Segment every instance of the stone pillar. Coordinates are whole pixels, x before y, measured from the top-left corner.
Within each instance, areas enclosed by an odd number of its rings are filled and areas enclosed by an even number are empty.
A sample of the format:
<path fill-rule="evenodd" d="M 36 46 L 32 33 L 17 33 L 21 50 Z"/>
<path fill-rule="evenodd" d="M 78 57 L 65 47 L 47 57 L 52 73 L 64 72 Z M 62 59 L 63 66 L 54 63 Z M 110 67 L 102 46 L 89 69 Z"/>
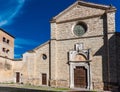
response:
<path fill-rule="evenodd" d="M 56 57 L 57 59 L 56 50 L 56 40 L 51 40 L 51 75 L 50 84 L 52 87 L 56 87 L 56 77 L 57 75 L 56 76 L 57 66 L 57 62 Z"/>
<path fill-rule="evenodd" d="M 56 48 L 57 50 L 56 45 L 57 45 L 56 42 L 57 44 L 56 38 L 57 32 L 56 34 L 57 30 L 57 26 L 56 23 L 52 22 L 51 23 L 51 37 L 50 50 L 50 58 L 51 56 L 50 61 L 51 71 L 48 72 L 51 72 L 50 75 L 51 73 L 50 78 L 50 86 L 55 87 L 57 86 L 56 79 L 57 74 L 56 76 L 57 67 L 57 60 L 56 59 L 57 57 L 56 52 L 57 54 L 56 50 L 57 52 Z"/>

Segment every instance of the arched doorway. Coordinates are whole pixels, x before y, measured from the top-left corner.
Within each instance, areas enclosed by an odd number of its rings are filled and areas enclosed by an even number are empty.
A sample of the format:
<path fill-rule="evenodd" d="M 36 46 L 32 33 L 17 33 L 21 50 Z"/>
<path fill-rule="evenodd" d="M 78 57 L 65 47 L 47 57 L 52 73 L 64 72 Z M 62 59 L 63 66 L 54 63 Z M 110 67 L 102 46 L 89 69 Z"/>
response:
<path fill-rule="evenodd" d="M 73 50 L 69 51 L 69 56 L 70 72 L 70 88 L 77 88 L 88 89 L 92 89 L 92 82 L 91 73 L 90 62 L 91 60 L 90 49 L 84 49 L 83 47 L 83 43 L 77 43 L 79 44 L 75 44 L 75 50 Z"/>
<path fill-rule="evenodd" d="M 80 53 L 80 52 L 75 51 L 72 53 L 73 52 L 69 52 L 71 53 L 70 57 L 71 56 L 69 59 L 70 69 L 70 88 L 78 88 L 87 89 L 91 89 L 92 87 L 91 77 L 90 72 L 90 62 L 84 53 Z"/>

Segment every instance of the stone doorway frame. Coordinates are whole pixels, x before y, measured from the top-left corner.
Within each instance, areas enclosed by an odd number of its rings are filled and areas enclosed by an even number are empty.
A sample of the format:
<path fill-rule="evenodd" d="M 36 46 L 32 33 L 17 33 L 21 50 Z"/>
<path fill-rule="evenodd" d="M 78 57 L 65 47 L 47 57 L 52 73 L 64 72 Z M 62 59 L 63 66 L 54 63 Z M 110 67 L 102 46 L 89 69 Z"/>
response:
<path fill-rule="evenodd" d="M 92 89 L 92 84 L 91 77 L 91 73 L 90 69 L 91 71 L 89 62 L 80 62 L 76 61 L 78 62 L 72 61 L 74 62 L 69 62 L 70 66 L 70 88 L 75 88 L 74 83 L 74 68 L 75 70 L 76 66 L 80 66 L 85 67 L 85 68 L 87 71 L 87 89 Z"/>

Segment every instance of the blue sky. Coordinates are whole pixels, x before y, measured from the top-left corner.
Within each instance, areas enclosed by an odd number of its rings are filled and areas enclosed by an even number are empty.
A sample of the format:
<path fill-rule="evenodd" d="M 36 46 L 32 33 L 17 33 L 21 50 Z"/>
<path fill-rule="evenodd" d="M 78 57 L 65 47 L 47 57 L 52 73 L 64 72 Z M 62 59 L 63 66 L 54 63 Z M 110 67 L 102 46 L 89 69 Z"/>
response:
<path fill-rule="evenodd" d="M 0 0 L 0 27 L 15 37 L 15 58 L 19 58 L 25 52 L 32 49 L 49 40 L 50 38 L 50 22 L 49 24 L 50 19 L 62 11 L 70 5 L 76 1 L 77 0 Z M 109 5 L 111 4 L 117 8 L 116 17 L 116 31 L 120 31 L 120 27 L 119 23 L 120 19 L 120 1 L 118 0 L 84 0 L 86 1 L 101 4 Z"/>

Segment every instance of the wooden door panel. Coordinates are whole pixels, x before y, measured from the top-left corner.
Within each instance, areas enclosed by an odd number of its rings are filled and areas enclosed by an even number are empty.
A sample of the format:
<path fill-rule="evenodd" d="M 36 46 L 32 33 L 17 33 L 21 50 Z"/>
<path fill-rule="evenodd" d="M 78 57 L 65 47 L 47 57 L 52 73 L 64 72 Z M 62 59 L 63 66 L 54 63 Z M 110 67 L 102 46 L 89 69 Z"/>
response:
<path fill-rule="evenodd" d="M 46 74 L 42 74 L 42 85 L 47 85 L 47 75 Z"/>
<path fill-rule="evenodd" d="M 84 88 L 88 87 L 87 86 L 87 70 L 83 67 L 76 67 L 76 69 L 74 69 L 74 83 L 75 87 Z"/>
<path fill-rule="evenodd" d="M 18 72 L 16 72 L 16 83 L 19 83 L 20 81 L 20 73 Z"/>

